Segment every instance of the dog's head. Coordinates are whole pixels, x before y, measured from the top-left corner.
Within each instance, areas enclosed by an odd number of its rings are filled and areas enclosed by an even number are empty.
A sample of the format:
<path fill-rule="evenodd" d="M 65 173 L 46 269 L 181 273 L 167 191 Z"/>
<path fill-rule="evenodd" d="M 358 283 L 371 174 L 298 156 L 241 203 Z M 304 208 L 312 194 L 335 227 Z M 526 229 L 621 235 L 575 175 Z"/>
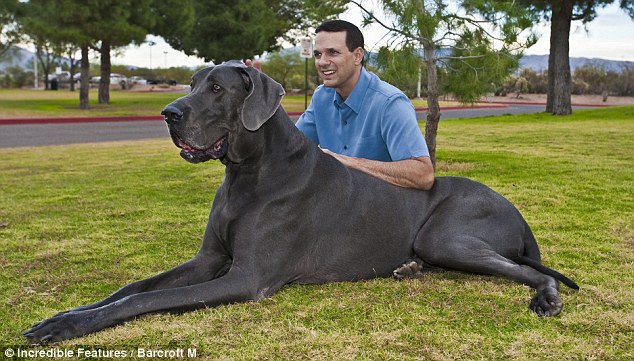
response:
<path fill-rule="evenodd" d="M 245 66 L 241 61 L 231 61 L 220 65 L 203 69 L 193 75 L 190 94 L 180 98 L 166 106 L 162 112 L 174 143 L 181 149 L 181 156 L 186 160 L 193 163 L 203 162 L 212 159 L 226 159 L 235 161 L 241 158 L 239 154 L 239 141 L 245 132 L 256 132 L 277 111 L 284 93 L 282 86 L 256 69 Z"/>

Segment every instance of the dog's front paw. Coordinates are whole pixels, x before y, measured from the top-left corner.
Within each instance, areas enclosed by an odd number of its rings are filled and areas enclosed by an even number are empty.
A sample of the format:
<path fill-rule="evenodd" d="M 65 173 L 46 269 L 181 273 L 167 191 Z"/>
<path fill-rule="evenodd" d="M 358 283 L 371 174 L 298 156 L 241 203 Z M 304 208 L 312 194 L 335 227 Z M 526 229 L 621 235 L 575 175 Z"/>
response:
<path fill-rule="evenodd" d="M 536 295 L 532 300 L 530 304 L 529 308 L 541 316 L 546 316 L 546 317 L 559 315 L 563 308 L 563 303 L 559 296 L 558 290 L 553 287 L 547 287 L 542 290 L 538 291 Z"/>
<path fill-rule="evenodd" d="M 81 336 L 92 331 L 86 327 L 86 323 L 90 318 L 85 318 L 78 312 L 68 312 L 56 315 L 33 326 L 22 334 L 33 344 L 47 344 L 61 341 Z"/>
<path fill-rule="evenodd" d="M 407 278 L 421 278 L 423 275 L 422 271 L 422 267 L 415 261 L 407 262 L 393 271 L 393 277 L 398 280 L 401 280 Z"/>

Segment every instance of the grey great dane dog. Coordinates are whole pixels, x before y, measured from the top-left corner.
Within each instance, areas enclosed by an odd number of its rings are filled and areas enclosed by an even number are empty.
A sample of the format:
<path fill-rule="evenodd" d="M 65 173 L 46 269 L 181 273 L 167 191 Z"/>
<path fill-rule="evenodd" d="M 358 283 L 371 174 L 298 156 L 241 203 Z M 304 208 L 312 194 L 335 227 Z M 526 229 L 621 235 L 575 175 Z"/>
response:
<path fill-rule="evenodd" d="M 263 300 L 290 282 L 304 284 L 357 280 L 393 276 L 397 278 L 417 277 L 427 270 L 447 269 L 500 276 L 531 286 L 537 291 L 529 307 L 541 316 L 558 315 L 563 307 L 558 290 L 559 280 L 576 289 L 575 283 L 557 272 L 542 265 L 537 244 L 527 223 L 511 203 L 488 187 L 465 178 L 438 177 L 432 189 L 427 191 L 400 188 L 363 173 L 347 168 L 320 149 L 296 129 L 280 105 L 284 92 L 281 86 L 262 73 L 239 62 L 230 62 L 201 70 L 193 76 L 191 93 L 169 104 L 163 111 L 172 138 L 185 160 L 195 163 L 218 159 L 226 166 L 225 177 L 215 196 L 200 250 L 191 260 L 159 275 L 127 285 L 101 301 L 60 313 L 32 327 L 24 335 L 33 343 L 47 343 L 77 337 L 119 324 L 143 314 L 161 312 L 178 312 L 238 302 Z"/>

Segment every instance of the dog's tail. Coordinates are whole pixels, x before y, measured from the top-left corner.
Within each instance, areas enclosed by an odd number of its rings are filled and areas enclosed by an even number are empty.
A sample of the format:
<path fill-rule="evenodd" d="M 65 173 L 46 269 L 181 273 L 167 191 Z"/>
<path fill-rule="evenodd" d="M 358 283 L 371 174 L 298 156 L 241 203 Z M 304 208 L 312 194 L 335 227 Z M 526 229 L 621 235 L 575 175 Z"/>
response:
<path fill-rule="evenodd" d="M 545 266 L 539 262 L 525 256 L 522 256 L 517 263 L 529 266 L 535 269 L 540 272 L 551 276 L 565 284 L 567 286 L 578 291 L 579 287 L 575 282 L 563 275 L 557 271 L 552 269 Z"/>

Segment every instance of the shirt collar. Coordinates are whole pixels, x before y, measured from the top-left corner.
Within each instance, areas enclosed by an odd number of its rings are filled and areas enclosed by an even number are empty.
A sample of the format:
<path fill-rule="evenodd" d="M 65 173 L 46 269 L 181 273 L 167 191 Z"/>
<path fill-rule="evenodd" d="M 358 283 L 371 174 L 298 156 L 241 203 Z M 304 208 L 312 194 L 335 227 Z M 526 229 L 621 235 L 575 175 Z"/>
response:
<path fill-rule="evenodd" d="M 362 66 L 360 75 L 356 85 L 351 93 L 345 101 L 345 103 L 336 91 L 334 93 L 334 97 L 333 101 L 336 106 L 339 107 L 346 105 L 357 114 L 359 114 L 370 80 L 370 76 L 363 66 Z"/>

